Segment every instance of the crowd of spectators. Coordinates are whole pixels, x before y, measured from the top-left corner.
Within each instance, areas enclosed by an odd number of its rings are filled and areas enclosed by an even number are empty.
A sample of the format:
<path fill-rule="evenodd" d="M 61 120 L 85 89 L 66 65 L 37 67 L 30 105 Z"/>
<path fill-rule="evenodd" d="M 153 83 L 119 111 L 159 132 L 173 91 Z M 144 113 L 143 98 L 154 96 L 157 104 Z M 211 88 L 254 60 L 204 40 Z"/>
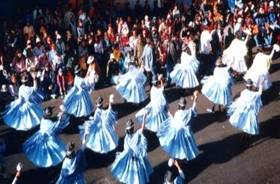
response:
<path fill-rule="evenodd" d="M 248 29 L 251 33 L 251 38 L 247 44 L 251 51 L 253 47 L 268 48 L 280 40 L 280 1 L 258 0 L 234 1 L 234 7 L 231 1 L 196 0 L 189 6 L 180 1 L 169 1 L 165 4 L 158 6 L 157 1 L 151 7 L 147 0 L 143 7 L 137 0 L 132 9 L 128 4 L 121 8 L 116 5 L 99 2 L 77 8 L 73 8 L 66 4 L 59 3 L 54 10 L 37 7 L 22 19 L 17 21 L 7 21 L 3 23 L 4 40 L 0 45 L 0 70 L 1 100 L 5 102 L 17 97 L 17 93 L 20 83 L 20 77 L 24 72 L 37 76 L 39 89 L 47 100 L 51 98 L 64 97 L 68 89 L 73 85 L 74 77 L 74 66 L 79 65 L 84 72 L 85 76 L 94 80 L 96 88 L 116 83 L 119 75 L 125 73 L 129 62 L 134 62 L 137 66 L 142 67 L 149 79 L 159 73 L 163 73 L 169 82 L 168 76 L 176 63 L 180 62 L 181 46 L 185 44 L 191 45 L 190 53 L 196 56 L 201 64 L 199 76 L 211 74 L 215 61 L 229 45 L 237 34 L 241 39 L 245 37 L 243 31 Z M 253 59 L 249 57 L 248 62 Z M 93 71 L 94 75 L 89 75 Z"/>

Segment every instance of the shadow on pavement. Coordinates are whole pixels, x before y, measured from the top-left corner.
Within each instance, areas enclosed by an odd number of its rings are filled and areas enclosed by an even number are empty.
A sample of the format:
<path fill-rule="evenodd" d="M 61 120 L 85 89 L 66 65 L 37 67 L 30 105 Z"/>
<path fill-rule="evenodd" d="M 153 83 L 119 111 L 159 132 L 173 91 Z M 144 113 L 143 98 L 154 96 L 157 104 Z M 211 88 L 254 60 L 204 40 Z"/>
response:
<path fill-rule="evenodd" d="M 280 139 L 280 123 L 279 125 L 280 116 L 276 116 L 260 124 L 260 128 L 261 134 L 258 136 L 253 137 L 249 140 L 246 141 L 242 139 L 242 132 L 228 137 L 222 140 L 205 144 L 198 147 L 202 152 L 196 159 L 189 162 L 184 166 L 184 171 L 189 182 L 193 179 L 200 173 L 211 165 L 211 164 L 224 163 L 232 159 L 240 154 L 249 148 L 256 145 L 268 140 L 271 138 L 275 138 Z"/>

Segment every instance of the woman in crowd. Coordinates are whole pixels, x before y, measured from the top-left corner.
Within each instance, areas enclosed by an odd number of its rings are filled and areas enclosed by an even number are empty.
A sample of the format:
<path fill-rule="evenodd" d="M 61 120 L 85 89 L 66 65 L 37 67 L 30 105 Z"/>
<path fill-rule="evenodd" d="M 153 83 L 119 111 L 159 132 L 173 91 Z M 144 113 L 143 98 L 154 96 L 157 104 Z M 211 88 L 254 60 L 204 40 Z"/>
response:
<path fill-rule="evenodd" d="M 175 114 L 174 117 L 170 117 L 170 118 L 163 122 L 161 127 L 157 134 L 160 144 L 162 148 L 171 158 L 183 160 L 185 159 L 188 161 L 194 159 L 198 154 L 198 150 L 196 142 L 193 133 L 191 129 L 190 124 L 191 119 L 197 115 L 196 108 L 196 103 L 198 95 L 198 91 L 195 91 L 193 97 L 194 99 L 192 107 L 190 109 L 186 109 L 186 102 L 185 98 L 181 98 L 178 104 L 178 109 Z"/>
<path fill-rule="evenodd" d="M 168 118 L 168 105 L 163 93 L 164 91 L 164 80 L 162 75 L 158 75 L 160 77 L 154 76 L 152 82 L 153 85 L 151 89 L 150 96 L 150 102 L 147 106 L 142 109 L 135 115 L 138 122 L 142 122 L 144 114 L 148 111 L 145 125 L 147 129 L 152 130 L 150 131 L 156 132 L 159 130 L 160 124 Z"/>
<path fill-rule="evenodd" d="M 131 119 L 127 122 L 126 133 L 124 140 L 124 150 L 116 156 L 116 158 L 112 166 L 112 175 L 116 178 L 121 182 L 130 184 L 135 183 L 142 184 L 149 183 L 149 177 L 153 171 L 151 166 L 147 157 L 147 141 L 143 134 L 144 127 L 145 121 L 145 117 L 144 115 L 142 126 L 140 130 L 134 131 L 134 123 Z"/>
<path fill-rule="evenodd" d="M 17 130 L 26 131 L 31 129 L 40 124 L 40 121 L 43 115 L 43 111 L 40 104 L 37 103 L 37 100 L 34 100 L 34 96 L 36 92 L 37 88 L 37 84 L 36 79 L 34 75 L 32 75 L 33 81 L 33 85 L 28 74 L 29 73 L 24 73 L 21 79 L 22 84 L 19 89 L 19 98 L 11 102 L 6 108 L 3 117 L 4 122 L 10 127 L 11 127 Z"/>
<path fill-rule="evenodd" d="M 85 77 L 87 81 L 89 86 L 90 86 L 91 90 L 95 89 L 96 84 L 99 82 L 100 69 L 96 61 L 95 60 L 94 56 L 89 56 L 87 60 L 87 64 L 89 65 L 87 72 L 86 77 Z"/>
<path fill-rule="evenodd" d="M 62 140 L 60 139 L 58 135 L 63 128 L 59 124 L 64 121 L 53 122 L 51 119 L 52 113 L 50 106 L 45 109 L 45 113 L 44 116 L 41 120 L 40 126 L 40 130 L 38 131 L 27 140 L 23 145 L 23 151 L 29 160 L 37 166 L 40 167 L 49 167 L 58 165 L 64 158 L 66 154 L 65 149 L 66 151 L 66 147 Z"/>
<path fill-rule="evenodd" d="M 146 77 L 142 71 L 141 69 L 136 68 L 135 64 L 133 63 L 129 63 L 129 69 L 127 73 L 121 76 L 120 77 L 119 82 L 116 87 L 116 89 L 125 100 L 132 103 L 138 104 L 146 100 L 147 98 L 147 94 L 146 96 L 145 89 Z"/>
<path fill-rule="evenodd" d="M 65 111 L 70 114 L 76 117 L 85 117 L 91 114 L 93 110 L 93 105 L 91 97 L 89 93 L 89 87 L 86 82 L 84 78 L 82 76 L 82 72 L 79 66 L 75 66 L 75 74 L 74 85 L 68 93 L 64 99 L 64 103 Z"/>
<path fill-rule="evenodd" d="M 116 125 L 117 121 L 117 113 L 112 110 L 112 105 L 114 96 L 110 94 L 109 102 L 109 106 L 107 110 L 103 109 L 103 99 L 102 97 L 98 97 L 96 107 L 97 105 L 97 108 L 93 117 L 90 117 L 90 119 L 84 123 L 84 125 L 80 127 L 80 132 L 83 144 L 88 148 L 95 152 L 100 153 L 108 153 L 108 152 L 113 150 L 117 147 L 118 143 L 118 136 L 115 131 L 114 126 Z"/>
<path fill-rule="evenodd" d="M 214 105 L 213 105 L 212 109 L 209 109 L 212 113 L 215 109 L 215 104 L 217 104 L 221 110 L 221 105 L 222 105 L 226 107 L 230 105 L 232 101 L 232 95 L 231 88 L 233 84 L 233 80 L 232 79 L 229 71 L 229 67 L 228 67 L 222 63 L 221 58 L 219 58 L 216 63 L 216 67 L 215 67 L 213 75 L 209 77 L 204 79 L 205 80 L 201 82 L 204 83 L 201 91 L 203 95 L 207 97 Z"/>
<path fill-rule="evenodd" d="M 259 86 L 254 85 L 252 80 L 248 79 L 246 82 L 246 89 L 244 89 L 241 93 L 240 97 L 233 102 L 229 107 L 228 112 L 229 117 L 230 115 L 229 122 L 230 122 L 232 126 L 241 130 L 244 132 L 246 137 L 252 135 L 258 135 L 259 133 L 258 113 L 259 113 L 262 106 L 262 103 L 261 96 L 263 88 L 261 82 Z"/>

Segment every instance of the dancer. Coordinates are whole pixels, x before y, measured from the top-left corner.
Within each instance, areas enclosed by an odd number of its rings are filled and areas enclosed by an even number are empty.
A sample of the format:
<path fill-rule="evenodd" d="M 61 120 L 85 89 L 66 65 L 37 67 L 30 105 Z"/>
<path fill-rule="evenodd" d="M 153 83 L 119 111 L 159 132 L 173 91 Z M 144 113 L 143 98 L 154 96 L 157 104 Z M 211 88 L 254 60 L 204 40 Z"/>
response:
<path fill-rule="evenodd" d="M 236 37 L 231 43 L 229 47 L 225 50 L 224 51 L 222 57 L 222 62 L 226 65 L 232 68 L 235 73 L 236 73 L 237 77 L 244 74 L 247 70 L 247 67 L 245 57 L 247 56 L 248 50 L 246 45 L 250 35 L 252 34 L 247 30 L 246 30 L 243 32 L 247 34 L 247 35 L 245 40 L 242 40 L 242 35 L 240 31 L 239 30 L 236 34 Z"/>
<path fill-rule="evenodd" d="M 260 50 L 260 51 L 255 57 L 252 65 L 247 72 L 244 77 L 245 80 L 251 79 L 252 80 L 254 85 L 257 86 L 261 85 L 260 84 L 260 81 L 263 81 L 263 90 L 265 90 L 269 89 L 272 85 L 269 74 L 269 70 L 272 62 L 272 58 L 275 52 L 277 52 L 280 50 L 279 45 L 277 45 L 275 44 L 270 54 L 268 55 L 263 52 L 263 50 Z"/>
<path fill-rule="evenodd" d="M 129 69 L 127 73 L 121 76 L 120 77 L 119 82 L 116 87 L 116 89 L 124 99 L 128 102 L 139 104 L 147 99 L 147 94 L 146 96 L 145 89 L 146 77 L 140 69 L 137 69 L 134 63 L 129 63 Z"/>
<path fill-rule="evenodd" d="M 195 159 L 198 154 L 198 150 L 196 142 L 192 131 L 189 124 L 191 120 L 196 114 L 196 103 L 198 95 L 198 91 L 195 91 L 193 95 L 194 100 L 191 108 L 186 110 L 186 102 L 185 98 L 181 98 L 178 104 L 179 106 L 174 116 L 170 118 L 163 122 L 161 127 L 157 134 L 160 144 L 163 149 L 171 158 L 183 160 L 183 159 L 190 160 Z"/>
<path fill-rule="evenodd" d="M 168 118 L 168 105 L 165 98 L 163 93 L 164 91 L 164 83 L 163 76 L 159 74 L 158 80 L 156 76 L 153 77 L 152 83 L 153 85 L 151 89 L 150 96 L 150 102 L 147 106 L 142 109 L 135 115 L 138 122 L 138 123 L 142 122 L 144 116 L 146 112 L 148 112 L 145 124 L 146 128 L 154 132 L 157 132 L 160 126 L 160 124 Z"/>
<path fill-rule="evenodd" d="M 27 140 L 23 145 L 23 151 L 29 160 L 37 166 L 40 167 L 49 167 L 58 165 L 64 158 L 66 154 L 65 149 L 66 149 L 65 145 L 58 135 L 60 132 L 61 128 L 59 124 L 62 121 L 54 122 L 50 120 L 52 113 L 51 109 L 49 107 L 45 109 L 45 113 L 43 118 L 42 118 L 40 126 L 40 130 L 38 131 Z"/>
<path fill-rule="evenodd" d="M 87 64 L 89 65 L 86 76 L 85 78 L 90 89 L 90 91 L 93 91 L 95 89 L 96 85 L 99 81 L 99 77 L 101 72 L 99 67 L 96 61 L 95 60 L 94 56 L 89 56 L 87 60 Z"/>
<path fill-rule="evenodd" d="M 88 148 L 95 152 L 102 153 L 108 153 L 108 152 L 113 150 L 117 147 L 118 143 L 118 136 L 115 131 L 114 127 L 117 123 L 117 113 L 112 110 L 112 104 L 114 100 L 114 96 L 111 94 L 109 98 L 109 106 L 107 110 L 103 109 L 103 99 L 102 97 L 98 97 L 97 102 L 97 108 L 95 112 L 94 117 L 90 118 L 90 120 L 86 121 L 84 125 L 80 127 L 80 133 L 82 140 L 83 144 Z"/>
<path fill-rule="evenodd" d="M 11 102 L 5 109 L 3 117 L 4 122 L 10 127 L 11 127 L 17 130 L 26 131 L 31 129 L 40 124 L 40 121 L 43 115 L 43 111 L 40 104 L 33 100 L 34 99 L 33 95 L 35 95 L 37 88 L 37 84 L 35 76 L 31 76 L 33 77 L 33 85 L 32 87 L 32 82 L 29 77 L 28 74 L 24 74 L 21 79 L 22 84 L 19 89 L 19 98 Z"/>
<path fill-rule="evenodd" d="M 230 115 L 229 121 L 234 127 L 244 131 L 246 136 L 255 135 L 259 134 L 259 131 L 258 114 L 262 106 L 261 93 L 262 95 L 262 84 L 258 87 L 254 86 L 253 81 L 249 78 L 246 82 L 246 89 L 242 91 L 240 97 L 233 102 L 229 107 L 228 112 L 229 117 Z"/>
<path fill-rule="evenodd" d="M 229 67 L 228 67 L 222 63 L 221 58 L 218 58 L 214 71 L 213 75 L 209 77 L 204 80 L 202 80 L 203 86 L 201 91 L 203 95 L 207 97 L 214 104 L 212 108 L 213 109 L 207 109 L 208 111 L 213 112 L 214 112 L 216 103 L 219 107 L 220 110 L 222 105 L 226 107 L 231 104 L 232 100 L 232 95 L 231 88 L 233 84 L 233 81 L 229 72 Z"/>
<path fill-rule="evenodd" d="M 56 184 L 86 184 L 86 182 L 84 178 L 83 173 L 85 169 L 84 147 L 84 144 L 80 150 L 76 151 L 75 150 L 75 145 L 72 141 L 71 143 L 68 143 L 68 146 L 66 156 L 63 162 L 62 167 L 59 178 L 58 179 L 56 182 Z"/>
<path fill-rule="evenodd" d="M 144 116 L 141 130 L 134 132 L 134 122 L 131 120 L 128 121 L 126 129 L 126 135 L 124 141 L 124 150 L 116 156 L 116 158 L 112 166 L 112 175 L 116 178 L 122 183 L 133 184 L 135 183 L 140 184 L 144 184 L 149 182 L 149 177 L 152 172 L 152 168 L 148 160 L 147 155 L 147 141 L 143 134 L 144 127 L 145 121 L 145 116 Z"/>
<path fill-rule="evenodd" d="M 82 72 L 79 66 L 75 66 L 75 74 L 74 85 L 68 93 L 64 99 L 64 103 L 65 111 L 70 114 L 76 117 L 84 117 L 90 115 L 93 110 L 93 105 L 91 97 L 89 93 L 90 88 L 87 84 L 86 80 L 82 77 Z"/>
<path fill-rule="evenodd" d="M 200 85 L 196 75 L 199 66 L 199 62 L 196 57 L 192 54 L 188 46 L 186 45 L 184 45 L 182 49 L 183 51 L 181 55 L 181 63 L 176 64 L 172 72 L 170 73 L 171 83 L 175 83 L 177 87 L 178 86 L 182 88 L 194 88 Z"/>

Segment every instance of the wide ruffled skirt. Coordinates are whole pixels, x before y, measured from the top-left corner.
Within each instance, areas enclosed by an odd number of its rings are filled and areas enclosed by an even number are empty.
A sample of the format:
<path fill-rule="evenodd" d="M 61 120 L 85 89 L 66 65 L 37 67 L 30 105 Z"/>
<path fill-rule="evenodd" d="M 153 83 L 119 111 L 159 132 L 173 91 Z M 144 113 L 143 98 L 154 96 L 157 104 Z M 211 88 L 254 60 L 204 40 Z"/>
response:
<path fill-rule="evenodd" d="M 258 116 L 257 118 L 260 109 L 262 105 L 261 99 L 259 97 L 254 104 L 242 103 L 237 103 L 243 100 L 235 102 L 230 106 L 229 105 L 228 114 L 230 116 L 229 121 L 231 124 L 233 126 L 249 134 L 255 135 L 259 134 L 259 129 Z"/>
<path fill-rule="evenodd" d="M 178 86 L 182 88 L 194 88 L 198 86 L 199 86 L 199 82 L 197 78 L 196 73 L 195 67 L 191 67 L 192 65 L 187 66 L 187 67 L 182 64 L 176 64 L 173 71 L 170 73 L 171 83 L 175 83 L 177 87 Z"/>
<path fill-rule="evenodd" d="M 227 106 L 231 104 L 232 103 L 232 99 L 231 84 L 223 84 L 216 81 L 213 77 L 210 77 L 206 79 L 201 91 L 203 95 L 207 97 L 209 100 L 215 104 L 217 104 Z"/>
<path fill-rule="evenodd" d="M 246 63 L 245 58 L 241 56 L 233 56 L 232 53 L 228 54 L 228 52 L 224 52 L 224 54 L 222 58 L 224 64 L 229 65 L 227 66 L 231 66 L 231 68 L 235 71 L 239 73 L 245 73 L 248 69 Z"/>
<path fill-rule="evenodd" d="M 184 127 L 180 129 L 178 129 L 166 124 L 170 123 L 169 121 L 165 121 L 159 132 L 157 134 L 161 146 L 164 151 L 171 157 L 177 159 L 184 160 L 182 159 L 190 160 L 195 159 L 198 154 L 199 153 L 195 139 L 193 134 L 189 127 Z"/>
<path fill-rule="evenodd" d="M 70 91 L 67 94 L 64 100 L 65 111 L 70 114 L 76 117 L 82 117 L 87 116 L 91 114 L 93 110 L 93 106 L 92 99 L 88 91 L 89 90 L 79 90 L 75 87 L 72 87 Z"/>
<path fill-rule="evenodd" d="M 145 123 L 145 127 L 149 130 L 155 132 L 156 132 L 159 130 L 161 123 L 167 119 L 168 119 L 168 112 L 167 107 L 153 107 L 149 104 L 144 108 L 137 112 L 135 116 L 138 123 L 142 123 L 145 112 L 147 111 L 148 113 L 146 116 Z"/>
<path fill-rule="evenodd" d="M 28 159 L 37 166 L 42 167 L 49 167 L 58 165 L 64 158 L 66 154 L 66 149 L 65 145 L 61 139 L 56 135 L 55 134 L 49 135 L 46 133 L 42 133 L 39 131 L 29 138 L 23 145 L 23 151 Z"/>
<path fill-rule="evenodd" d="M 126 150 L 117 155 L 117 156 L 112 166 L 112 173 L 113 177 L 117 178 L 120 182 L 128 184 L 144 184 L 149 182 L 149 177 L 153 170 L 147 158 L 148 157 L 138 157 L 134 155 L 132 151 L 126 151 Z"/>
<path fill-rule="evenodd" d="M 21 99 L 17 99 L 9 104 L 6 108 L 3 117 L 4 122 L 10 127 L 11 127 L 17 130 L 26 131 L 31 129 L 40 124 L 41 119 L 43 116 L 43 111 L 40 105 L 36 103 L 31 102 L 22 100 Z"/>
<path fill-rule="evenodd" d="M 136 103 L 140 103 L 146 100 L 147 98 L 147 96 L 145 92 L 145 88 L 144 85 L 139 84 L 138 85 L 136 81 L 131 80 L 127 80 L 119 83 L 116 87 L 116 89 L 123 98 L 126 99 L 127 102 Z"/>
<path fill-rule="evenodd" d="M 88 133 L 85 144 L 87 148 L 88 148 L 95 152 L 102 153 L 108 153 L 108 152 L 113 150 L 117 147 L 118 143 L 118 136 L 115 131 L 114 127 L 108 124 L 102 125 L 101 123 L 97 122 L 96 123 L 94 122 L 90 127 L 89 133 Z M 81 138 L 83 138 L 84 132 L 84 126 L 80 126 L 80 134 Z"/>

